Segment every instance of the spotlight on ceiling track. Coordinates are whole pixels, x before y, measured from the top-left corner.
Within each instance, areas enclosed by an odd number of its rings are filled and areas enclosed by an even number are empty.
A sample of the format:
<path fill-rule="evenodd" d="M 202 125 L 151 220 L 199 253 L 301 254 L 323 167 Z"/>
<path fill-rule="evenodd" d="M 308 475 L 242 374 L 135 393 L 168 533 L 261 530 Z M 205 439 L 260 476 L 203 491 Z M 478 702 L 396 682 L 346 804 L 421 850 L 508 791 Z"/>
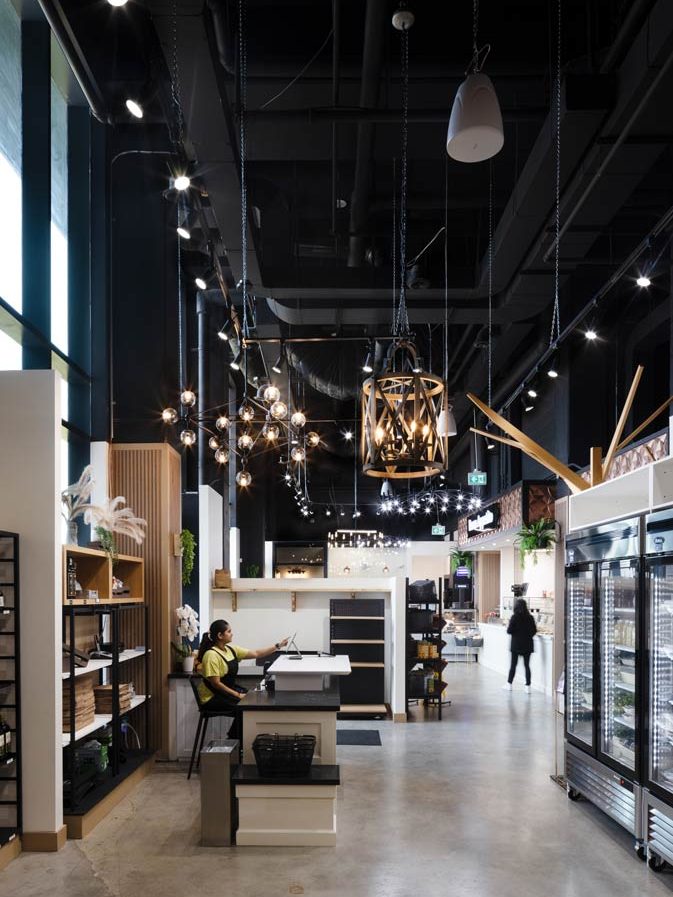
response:
<path fill-rule="evenodd" d="M 203 277 L 197 276 L 194 281 L 197 288 L 204 291 L 207 287 L 207 282 Z"/>
<path fill-rule="evenodd" d="M 597 339 L 597 335 L 596 331 L 592 329 L 589 329 L 585 331 L 585 338 L 590 341 L 594 341 Z"/>
<path fill-rule="evenodd" d="M 142 119 L 144 114 L 142 108 L 138 102 L 128 97 L 125 102 L 126 108 L 134 117 L 138 119 Z"/>
<path fill-rule="evenodd" d="M 185 225 L 181 225 L 176 228 L 177 233 L 182 239 L 187 240 L 191 240 L 191 232 Z"/>
<path fill-rule="evenodd" d="M 278 358 L 274 363 L 271 368 L 273 372 L 277 374 L 281 374 L 282 370 L 283 356 L 283 352 L 282 347 L 280 352 Z"/>
<path fill-rule="evenodd" d="M 191 182 L 189 176 L 183 174 L 171 179 L 170 186 L 178 191 L 183 191 L 187 190 L 190 186 Z"/>
<path fill-rule="evenodd" d="M 534 399 L 538 397 L 538 392 L 532 387 L 527 390 L 527 396 Z"/>
<path fill-rule="evenodd" d="M 365 373 L 370 374 L 373 372 L 372 359 L 372 351 L 370 346 L 367 351 L 365 362 L 363 363 L 362 370 Z"/>
<path fill-rule="evenodd" d="M 237 353 L 230 363 L 230 368 L 237 371 L 240 370 L 240 365 L 242 358 L 242 351 L 239 349 Z"/>
<path fill-rule="evenodd" d="M 638 287 L 643 288 L 648 288 L 651 284 L 651 280 L 647 275 L 641 274 L 636 280 Z"/>
<path fill-rule="evenodd" d="M 526 412 L 530 412 L 534 410 L 534 405 L 529 400 L 524 406 L 525 413 Z"/>
<path fill-rule="evenodd" d="M 554 364 L 552 364 L 548 370 L 547 372 L 547 376 L 552 379 L 556 379 L 559 375 L 557 370 Z"/>
<path fill-rule="evenodd" d="M 121 7 L 127 4 L 127 0 L 108 0 L 109 5 L 113 6 L 114 7 Z"/>
<path fill-rule="evenodd" d="M 488 438 L 486 441 L 486 446 L 487 450 L 491 451 L 491 450 L 495 449 L 495 443 L 492 439 Z"/>

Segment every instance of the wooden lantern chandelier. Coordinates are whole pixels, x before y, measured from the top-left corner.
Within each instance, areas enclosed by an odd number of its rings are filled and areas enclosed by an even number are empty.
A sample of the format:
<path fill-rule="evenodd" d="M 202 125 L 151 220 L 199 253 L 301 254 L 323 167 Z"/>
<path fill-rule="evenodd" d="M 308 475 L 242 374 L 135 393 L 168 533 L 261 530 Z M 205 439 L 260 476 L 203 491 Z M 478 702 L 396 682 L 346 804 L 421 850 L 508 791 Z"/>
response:
<path fill-rule="evenodd" d="M 444 382 L 440 377 L 422 370 L 414 344 L 407 337 L 391 342 L 382 373 L 365 381 L 362 388 L 361 408 L 362 412 L 361 445 L 364 472 L 367 476 L 391 479 L 407 479 L 432 476 L 445 470 L 447 451 L 446 438 L 438 435 L 438 421 L 445 395 Z"/>

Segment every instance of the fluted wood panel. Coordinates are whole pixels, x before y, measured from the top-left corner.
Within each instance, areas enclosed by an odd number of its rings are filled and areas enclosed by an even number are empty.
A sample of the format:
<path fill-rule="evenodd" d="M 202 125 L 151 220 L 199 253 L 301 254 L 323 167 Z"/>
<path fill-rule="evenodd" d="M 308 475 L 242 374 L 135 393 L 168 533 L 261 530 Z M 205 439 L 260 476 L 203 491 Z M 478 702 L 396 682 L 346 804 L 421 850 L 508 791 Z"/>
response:
<path fill-rule="evenodd" d="M 181 472 L 179 455 L 168 444 L 113 444 L 111 452 L 111 495 L 124 495 L 128 506 L 147 521 L 147 535 L 141 547 L 129 538 L 119 538 L 119 552 L 143 557 L 145 561 L 145 599 L 149 609 L 149 645 L 152 650 L 150 666 L 150 686 L 153 697 L 150 721 L 150 741 L 162 757 L 168 755 L 168 674 L 171 668 L 170 642 L 173 636 L 176 609 L 181 599 L 180 558 L 174 555 L 174 538 L 181 530 Z"/>
<path fill-rule="evenodd" d="M 483 621 L 490 610 L 500 606 L 500 552 L 478 552 L 477 571 L 477 596 L 479 612 L 479 619 Z"/>

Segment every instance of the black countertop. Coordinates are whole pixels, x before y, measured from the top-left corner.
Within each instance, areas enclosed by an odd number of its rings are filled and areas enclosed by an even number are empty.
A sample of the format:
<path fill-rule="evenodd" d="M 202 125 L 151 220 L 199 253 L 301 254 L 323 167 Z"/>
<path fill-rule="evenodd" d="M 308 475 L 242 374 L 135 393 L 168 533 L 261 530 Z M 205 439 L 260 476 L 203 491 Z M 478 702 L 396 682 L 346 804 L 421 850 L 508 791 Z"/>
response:
<path fill-rule="evenodd" d="M 340 785 L 340 770 L 338 765 L 312 765 L 307 776 L 297 777 L 289 777 L 283 776 L 265 777 L 260 774 L 256 765 L 249 765 L 239 765 L 231 777 L 234 784 L 247 785 Z"/>
<path fill-rule="evenodd" d="M 265 690 L 248 692 L 238 706 L 241 711 L 251 710 L 278 711 L 292 710 L 309 712 L 316 711 L 331 711 L 338 712 L 340 708 L 340 695 L 338 683 L 332 681 L 327 688 L 317 691 L 276 691 L 272 694 Z"/>

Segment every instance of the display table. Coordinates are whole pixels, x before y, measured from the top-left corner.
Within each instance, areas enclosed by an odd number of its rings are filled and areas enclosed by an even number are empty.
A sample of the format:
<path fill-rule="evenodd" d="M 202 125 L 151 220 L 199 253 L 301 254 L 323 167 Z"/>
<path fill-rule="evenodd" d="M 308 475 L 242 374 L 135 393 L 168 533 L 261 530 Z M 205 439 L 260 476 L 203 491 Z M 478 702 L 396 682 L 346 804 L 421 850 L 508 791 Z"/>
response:
<path fill-rule="evenodd" d="M 236 845 L 273 846 L 334 846 L 336 842 L 336 805 L 337 787 L 340 783 L 339 767 L 335 765 L 313 766 L 308 775 L 300 778 L 265 778 L 260 775 L 256 766 L 244 764 L 237 769 L 232 779 L 238 803 L 238 829 L 236 835 Z"/>
<path fill-rule="evenodd" d="M 328 656 L 306 655 L 299 657 L 286 654 L 277 658 L 267 671 L 275 676 L 276 690 L 281 691 L 310 691 L 323 690 L 325 676 L 336 676 L 349 675 L 352 669 L 347 655 Z"/>
<path fill-rule="evenodd" d="M 252 745 L 258 734 L 276 734 L 286 735 L 303 734 L 316 736 L 316 747 L 313 761 L 314 765 L 334 765 L 336 761 L 336 715 L 340 708 L 340 696 L 337 682 L 328 677 L 326 688 L 321 691 L 276 691 L 272 693 L 257 690 L 247 693 L 239 704 L 242 720 L 243 764 L 254 764 L 255 760 Z"/>
<path fill-rule="evenodd" d="M 484 642 L 479 654 L 479 663 L 502 674 L 505 680 L 508 673 L 511 659 L 510 648 L 510 638 L 505 623 L 483 623 L 479 626 Z M 534 651 L 530 660 L 532 688 L 552 697 L 554 691 L 553 680 L 553 635 L 535 635 L 534 640 Z M 524 684 L 525 680 L 523 662 L 520 658 L 514 683 Z"/>

